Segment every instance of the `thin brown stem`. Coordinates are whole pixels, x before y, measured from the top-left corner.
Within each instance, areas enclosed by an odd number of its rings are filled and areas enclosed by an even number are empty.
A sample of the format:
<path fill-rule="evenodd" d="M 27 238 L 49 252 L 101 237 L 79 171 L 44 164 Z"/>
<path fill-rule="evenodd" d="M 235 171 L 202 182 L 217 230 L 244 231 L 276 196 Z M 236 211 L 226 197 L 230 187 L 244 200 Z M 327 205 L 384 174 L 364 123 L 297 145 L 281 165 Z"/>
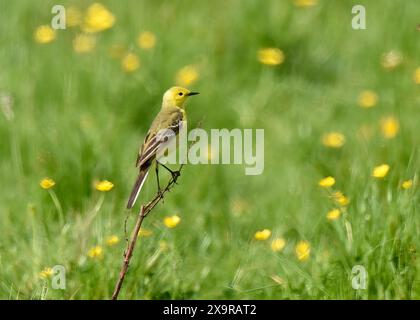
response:
<path fill-rule="evenodd" d="M 124 259 L 119 276 L 119 278 L 116 284 L 111 300 L 115 300 L 117 299 L 122 286 L 124 280 L 127 273 L 130 261 L 135 247 L 140 229 L 144 219 L 164 197 L 165 193 L 169 192 L 173 188 L 177 181 L 180 175 L 175 175 L 169 180 L 169 181 L 165 188 L 161 192 L 156 194 L 153 199 L 146 204 L 147 205 L 142 205 L 133 231 L 127 249 L 124 254 Z M 178 170 L 179 174 L 184 166 L 182 164 Z"/>
<path fill-rule="evenodd" d="M 149 201 L 146 205 L 142 205 L 139 214 L 138 214 L 136 223 L 126 250 L 124 253 L 124 259 L 119 276 L 118 280 L 115 287 L 111 300 L 117 300 L 119 294 L 124 280 L 129 268 L 129 264 L 131 260 L 141 226 L 145 217 L 148 215 L 163 198 L 165 194 L 171 190 L 175 185 L 179 177 L 184 166 L 182 163 L 177 171 L 179 173 L 172 176 L 165 188 L 156 194 L 153 199 Z M 198 123 L 197 128 L 201 127 L 203 119 Z M 193 143 L 188 146 L 188 151 L 189 149 Z M 126 227 L 127 220 L 125 222 L 125 231 Z"/>

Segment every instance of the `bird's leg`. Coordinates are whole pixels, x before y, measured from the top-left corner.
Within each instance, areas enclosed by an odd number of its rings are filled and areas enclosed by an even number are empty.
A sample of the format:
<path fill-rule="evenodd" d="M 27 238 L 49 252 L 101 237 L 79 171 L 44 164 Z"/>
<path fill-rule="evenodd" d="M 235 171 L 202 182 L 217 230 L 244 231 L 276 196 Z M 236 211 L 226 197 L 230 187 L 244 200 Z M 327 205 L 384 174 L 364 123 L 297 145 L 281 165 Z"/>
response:
<path fill-rule="evenodd" d="M 174 171 L 169 168 L 163 164 L 157 161 L 156 161 L 158 165 L 161 165 L 162 166 L 171 173 L 172 177 L 172 179 L 174 180 L 175 184 L 177 180 L 180 175 L 180 172 L 178 171 Z"/>
<path fill-rule="evenodd" d="M 155 169 L 157 182 L 158 192 L 159 195 L 162 196 L 162 191 L 160 187 L 159 174 L 159 164 L 156 160 L 156 164 Z"/>

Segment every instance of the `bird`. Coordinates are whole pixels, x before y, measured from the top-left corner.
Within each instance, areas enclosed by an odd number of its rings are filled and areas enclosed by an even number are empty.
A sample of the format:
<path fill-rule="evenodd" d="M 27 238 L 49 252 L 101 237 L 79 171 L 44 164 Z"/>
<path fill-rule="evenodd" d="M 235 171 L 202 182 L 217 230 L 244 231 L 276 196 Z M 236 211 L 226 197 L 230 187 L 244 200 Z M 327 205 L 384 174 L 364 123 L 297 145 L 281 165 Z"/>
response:
<path fill-rule="evenodd" d="M 170 137 L 161 134 L 166 129 L 170 129 L 171 134 L 178 134 L 182 124 L 187 118 L 185 108 L 185 101 L 191 96 L 199 94 L 198 92 L 191 91 L 183 87 L 175 86 L 168 89 L 164 94 L 161 109 L 153 121 L 139 150 L 137 158 L 136 165 L 139 169 L 138 175 L 127 204 L 127 209 L 131 209 L 134 205 L 139 195 L 153 162 L 155 162 L 158 187 L 158 193 L 160 190 L 158 172 L 158 166 L 161 165 L 171 172 L 173 177 L 177 172 L 172 171 L 164 165 L 159 163 L 157 154 L 162 144 L 167 142 Z"/>

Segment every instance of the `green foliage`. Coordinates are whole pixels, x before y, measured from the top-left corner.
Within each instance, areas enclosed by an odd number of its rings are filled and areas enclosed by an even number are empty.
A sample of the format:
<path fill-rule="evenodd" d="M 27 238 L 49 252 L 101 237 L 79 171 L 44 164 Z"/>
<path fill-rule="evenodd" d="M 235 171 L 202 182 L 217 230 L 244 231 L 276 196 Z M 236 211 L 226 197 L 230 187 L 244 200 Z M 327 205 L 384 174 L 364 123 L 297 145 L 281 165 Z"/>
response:
<path fill-rule="evenodd" d="M 419 299 L 419 198 L 417 180 L 420 165 L 418 123 L 419 87 L 411 78 L 419 65 L 420 35 L 416 30 L 420 5 L 415 1 L 372 1 L 366 4 L 368 29 L 358 31 L 351 28 L 351 7 L 359 2 L 321 0 L 313 7 L 298 9 L 291 0 L 276 1 L 102 1 L 116 17 L 115 26 L 96 35 L 96 46 L 92 52 L 81 54 L 74 52 L 72 42 L 79 29 L 57 30 L 57 39 L 47 44 L 35 43 L 33 34 L 38 25 L 50 24 L 52 1 L 24 1 L 0 2 L 0 94 L 12 96 L 14 117 L 10 122 L 0 113 L 0 299 L 106 299 L 110 297 L 119 273 L 125 247 L 124 220 L 129 213 L 128 227 L 130 231 L 135 219 L 135 211 L 127 213 L 125 205 L 137 172 L 134 166 L 137 150 L 151 121 L 159 109 L 163 92 L 174 83 L 177 71 L 188 64 L 198 66 L 199 80 L 189 87 L 202 93 L 192 98 L 187 109 L 191 127 L 204 117 L 203 128 L 265 128 L 265 170 L 261 176 L 245 176 L 243 165 L 187 165 L 176 187 L 145 221 L 144 226 L 154 234 L 140 239 L 119 298 L 128 299 Z M 329 175 L 336 177 L 335 190 L 340 190 L 351 199 L 345 213 L 337 221 L 328 221 L 325 214 L 335 207 L 327 192 L 318 186 L 318 180 Z M 109 50 L 112 45 L 123 45 L 140 58 L 141 67 L 130 74 L 121 69 L 121 60 L 110 57 Z M 67 290 L 53 290 L 49 280 L 41 280 L 38 273 L 57 264 L 66 266 Z M 265 47 L 281 48 L 286 60 L 279 66 L 266 66 L 257 61 L 257 51 Z M 381 137 L 379 122 L 384 116 L 392 116 L 399 120 L 400 130 L 394 139 Z M 355 264 L 364 266 L 368 273 L 368 289 L 357 291 L 351 287 L 352 268 Z M 327 148 L 320 143 L 324 133 L 337 130 L 345 135 L 346 143 L 339 149 Z M 358 94 L 365 89 L 375 90 L 380 98 L 377 106 L 368 110 L 357 106 Z M 404 61 L 394 70 L 385 70 L 380 63 L 382 55 L 392 50 L 400 51 Z M 156 34 L 157 44 L 151 51 L 137 47 L 136 37 L 145 29 Z M 310 258 L 303 263 L 296 258 L 294 246 L 302 239 L 311 244 Z M 371 178 L 372 167 L 387 162 L 391 168 L 384 180 Z M 104 179 L 112 181 L 116 187 L 105 194 L 95 190 L 93 182 Z M 163 217 L 175 214 L 181 217 L 181 223 L 171 230 L 164 226 Z M 152 197 L 157 188 L 151 174 L 140 200 Z M 272 252 L 269 244 L 277 236 L 288 241 L 282 252 Z M 273 232 L 267 241 L 254 241 L 254 232 L 266 228 Z M 53 189 L 63 209 L 65 222 L 61 223 L 57 208 L 49 193 Z M 104 257 L 97 259 L 88 257 L 89 248 L 102 245 Z M 49 176 L 57 183 L 50 191 L 40 188 L 39 181 Z M 404 191 L 399 184 L 405 179 L 414 179 L 414 187 Z M 105 239 L 116 234 L 121 241 L 116 245 L 108 246 Z M 87 8 L 85 1 L 66 1 L 65 5 Z M 371 135 L 362 137 L 360 128 L 370 128 Z M 353 241 L 349 240 L 345 222 L 351 226 Z"/>

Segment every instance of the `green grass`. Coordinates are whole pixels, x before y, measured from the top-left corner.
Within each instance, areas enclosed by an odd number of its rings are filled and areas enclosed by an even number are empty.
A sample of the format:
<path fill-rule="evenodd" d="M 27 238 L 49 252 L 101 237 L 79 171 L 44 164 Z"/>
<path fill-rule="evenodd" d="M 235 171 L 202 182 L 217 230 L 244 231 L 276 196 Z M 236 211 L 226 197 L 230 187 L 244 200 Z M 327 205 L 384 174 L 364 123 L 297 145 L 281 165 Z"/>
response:
<path fill-rule="evenodd" d="M 53 1 L 25 1 L 0 2 L 0 92 L 13 98 L 14 119 L 9 121 L 0 113 L 0 299 L 106 299 L 110 297 L 119 273 L 124 247 L 125 204 L 136 175 L 136 151 L 160 105 L 163 92 L 174 83 L 175 72 L 187 64 L 199 65 L 200 78 L 191 88 L 203 94 L 190 100 L 188 111 L 191 125 L 204 118 L 203 128 L 265 128 L 265 170 L 261 176 L 244 176 L 244 165 L 186 165 L 178 185 L 145 221 L 144 227 L 154 232 L 152 236 L 140 239 L 119 298 L 131 299 L 420 299 L 418 247 L 420 226 L 418 186 L 403 191 L 398 185 L 407 178 L 418 180 L 419 157 L 418 110 L 420 102 L 420 88 L 412 79 L 415 68 L 420 65 L 420 34 L 416 29 L 420 5 L 415 1 L 320 1 L 312 8 L 296 8 L 291 1 L 102 1 L 118 20 L 112 28 L 98 34 L 96 49 L 91 53 L 80 55 L 72 50 L 72 41 L 78 29 L 59 30 L 56 41 L 43 45 L 33 42 L 33 31 L 40 25 L 50 23 Z M 333 175 L 337 181 L 335 189 L 343 191 L 350 199 L 346 214 L 331 223 L 325 216 L 334 206 L 327 193 L 317 185 L 320 178 Z M 140 57 L 143 65 L 130 75 L 122 72 L 119 60 L 109 57 L 108 48 L 115 44 L 125 45 Z M 49 281 L 40 280 L 39 271 L 58 264 L 66 267 L 67 290 L 53 290 Z M 278 47 L 284 51 L 287 60 L 279 67 L 267 67 L 257 62 L 256 53 L 261 47 Z M 401 130 L 394 139 L 383 139 L 378 128 L 380 119 L 390 114 L 399 119 Z M 366 5 L 368 30 L 356 31 L 351 28 L 351 7 L 362 2 Z M 60 223 L 58 211 L 48 192 L 40 188 L 39 181 L 47 175 L 57 181 L 54 189 L 63 209 L 65 223 Z M 369 275 L 367 290 L 354 290 L 351 285 L 351 270 L 354 265 L 364 265 Z M 394 71 L 384 70 L 380 64 L 382 54 L 391 50 L 399 50 L 405 60 Z M 320 143 L 322 135 L 330 131 L 341 131 L 347 138 L 341 149 L 328 149 Z M 358 93 L 365 89 L 376 90 L 380 101 L 374 109 L 363 109 L 357 106 Z M 157 45 L 151 52 L 137 48 L 136 38 L 143 29 L 156 33 Z M 294 247 L 302 239 L 311 244 L 310 258 L 304 263 L 295 258 Z M 387 162 L 392 168 L 384 181 L 371 178 L 372 167 Z M 106 178 L 116 185 L 105 195 L 93 189 L 93 182 Z M 278 254 L 270 250 L 270 241 L 277 236 L 287 240 L 286 248 Z M 182 220 L 175 229 L 167 229 L 162 222 L 164 216 L 178 214 Z M 255 232 L 265 228 L 272 230 L 271 240 L 258 242 L 252 239 Z M 103 246 L 103 260 L 87 258 L 88 250 L 95 245 Z M 151 174 L 142 198 L 152 197 L 157 187 Z M 122 240 L 111 248 L 104 243 L 109 235 L 117 235 Z M 360 137 L 361 126 L 371 127 L 372 135 L 368 140 Z M 348 240 L 345 224 L 351 224 L 353 241 Z M 87 6 L 83 1 L 67 1 L 61 4 Z M 130 231 L 136 217 L 133 210 L 128 221 Z M 94 209 L 103 195 L 105 200 L 97 213 Z M 160 251 L 160 241 L 166 241 L 168 250 Z"/>

